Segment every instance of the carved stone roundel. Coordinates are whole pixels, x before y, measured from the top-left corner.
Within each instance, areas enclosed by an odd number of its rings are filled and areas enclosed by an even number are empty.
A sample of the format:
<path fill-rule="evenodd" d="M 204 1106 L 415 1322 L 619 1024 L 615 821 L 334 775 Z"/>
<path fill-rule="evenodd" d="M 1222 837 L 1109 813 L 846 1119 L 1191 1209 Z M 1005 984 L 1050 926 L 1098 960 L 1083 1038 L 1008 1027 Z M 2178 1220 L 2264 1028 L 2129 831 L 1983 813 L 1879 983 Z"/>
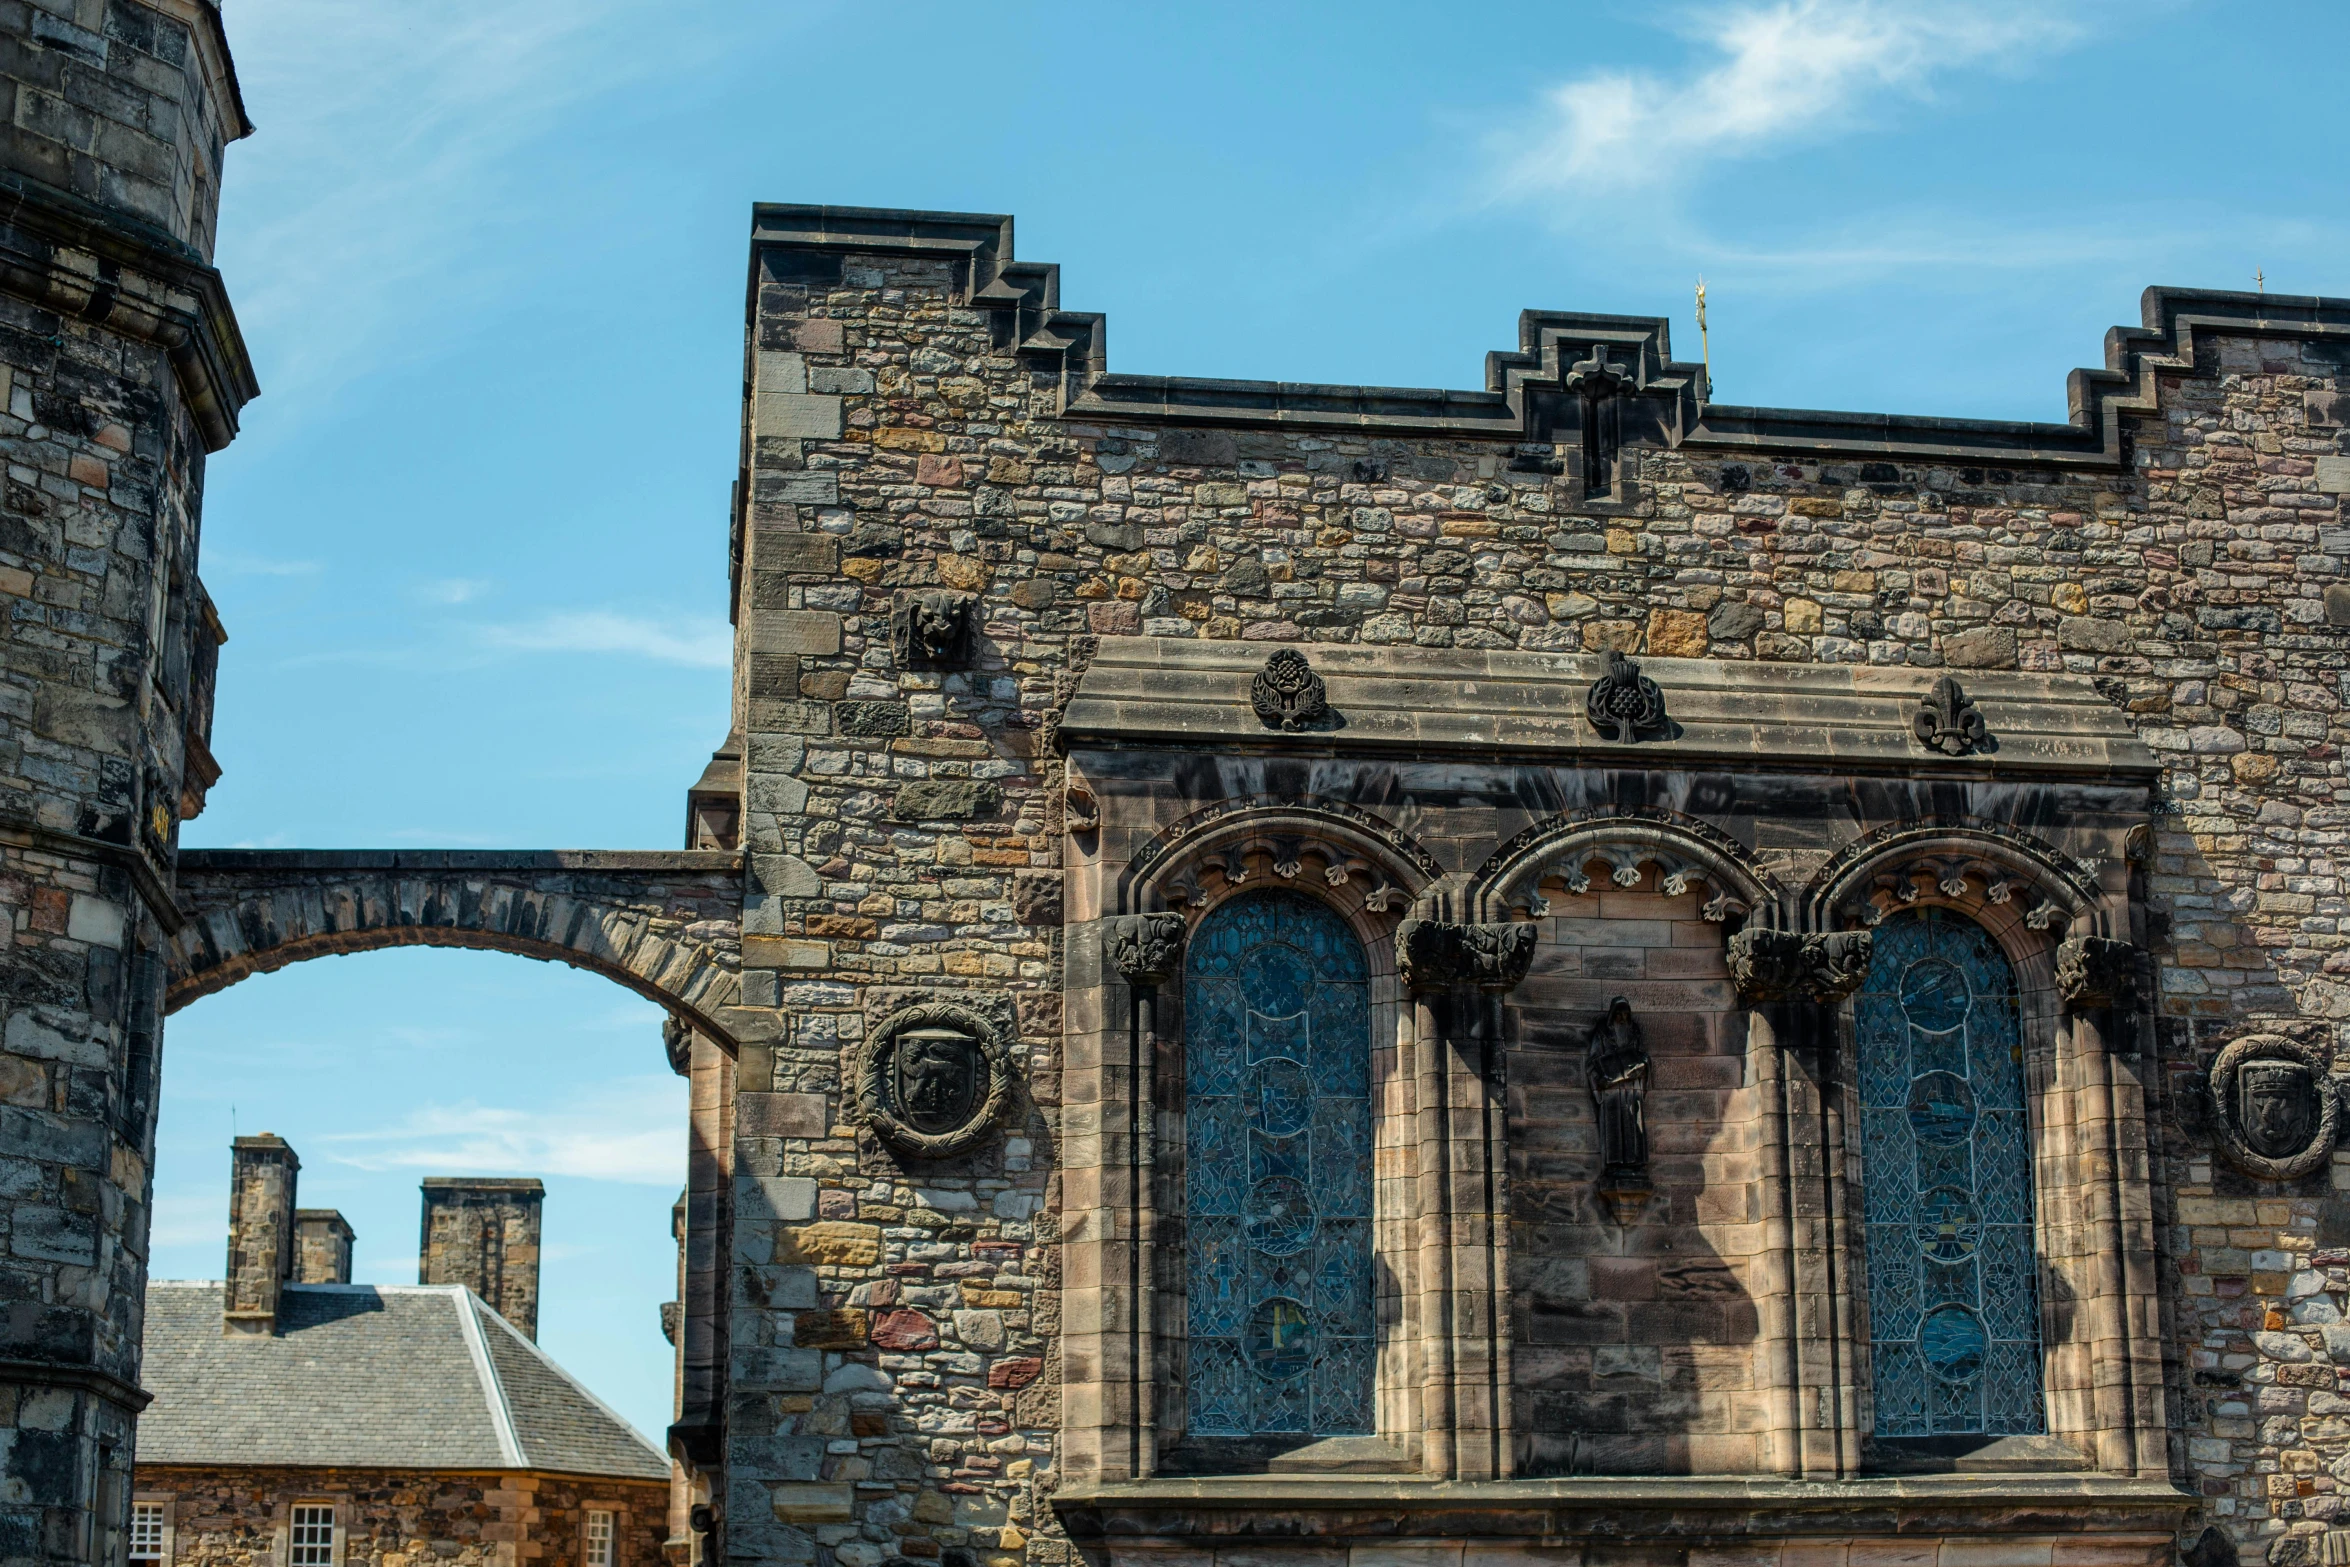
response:
<path fill-rule="evenodd" d="M 2209 1080 L 2215 1130 L 2220 1151 L 2234 1164 L 2252 1174 L 2278 1180 L 2299 1178 L 2327 1164 L 2341 1135 L 2341 1094 L 2332 1080 L 2322 1052 L 2282 1036 L 2255 1034 L 2241 1038 L 2224 1047 L 2212 1065 Z"/>
<path fill-rule="evenodd" d="M 858 1057 L 854 1110 L 858 1118 L 900 1153 L 938 1159 L 966 1152 L 988 1138 L 1010 1104 L 1012 1087 L 1008 1048 L 997 1026 L 974 1009 L 947 1002 L 917 1004 L 891 1014 L 870 1031 Z"/>

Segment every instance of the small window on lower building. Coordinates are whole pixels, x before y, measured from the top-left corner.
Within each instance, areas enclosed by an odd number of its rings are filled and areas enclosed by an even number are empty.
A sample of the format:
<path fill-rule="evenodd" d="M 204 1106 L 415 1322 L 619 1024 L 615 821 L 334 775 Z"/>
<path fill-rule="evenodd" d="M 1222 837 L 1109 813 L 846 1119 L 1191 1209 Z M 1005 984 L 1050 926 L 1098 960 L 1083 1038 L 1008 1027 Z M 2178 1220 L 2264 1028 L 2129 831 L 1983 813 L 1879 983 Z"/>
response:
<path fill-rule="evenodd" d="M 131 1562 L 160 1562 L 164 1560 L 165 1503 L 137 1500 L 132 1507 L 128 1557 Z"/>
<path fill-rule="evenodd" d="M 602 1510 L 588 1510 L 585 1515 L 585 1554 L 584 1567 L 615 1567 L 615 1518 L 613 1512 Z"/>
<path fill-rule="evenodd" d="M 334 1509 L 331 1505 L 297 1505 L 292 1508 L 288 1567 L 335 1567 L 334 1536 Z"/>

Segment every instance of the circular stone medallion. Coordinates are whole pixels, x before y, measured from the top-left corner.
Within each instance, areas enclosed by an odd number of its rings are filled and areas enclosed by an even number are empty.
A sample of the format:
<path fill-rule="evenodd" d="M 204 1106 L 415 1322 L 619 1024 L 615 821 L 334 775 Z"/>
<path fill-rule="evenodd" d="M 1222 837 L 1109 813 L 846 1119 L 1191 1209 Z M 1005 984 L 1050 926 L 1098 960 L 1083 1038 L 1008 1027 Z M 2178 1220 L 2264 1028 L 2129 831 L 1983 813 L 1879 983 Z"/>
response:
<path fill-rule="evenodd" d="M 1242 1332 L 1243 1356 L 1257 1374 L 1269 1381 L 1284 1382 L 1305 1374 L 1313 1362 L 1316 1337 L 1310 1313 L 1303 1302 L 1287 1296 L 1272 1296 L 1258 1302 Z"/>
<path fill-rule="evenodd" d="M 1971 1310 L 1956 1306 L 1944 1306 L 1928 1314 L 1919 1328 L 1919 1351 L 1930 1373 L 1945 1383 L 1963 1383 L 1971 1381 L 1981 1373 L 1987 1341 L 1981 1321 Z"/>
<path fill-rule="evenodd" d="M 1975 1120 L 1975 1099 L 1966 1080 L 1945 1070 L 1923 1073 L 1912 1081 L 1906 1114 L 1917 1141 L 1930 1145 L 1954 1146 L 1967 1141 Z"/>
<path fill-rule="evenodd" d="M 1302 1251 L 1312 1238 L 1317 1222 L 1310 1193 L 1303 1182 L 1288 1176 L 1271 1176 L 1258 1181 L 1248 1193 L 1244 1229 L 1249 1244 L 1269 1256 L 1290 1256 Z"/>
<path fill-rule="evenodd" d="M 1913 962 L 1903 974 L 1900 986 L 1900 1000 L 1910 1024 L 1929 1032 L 1946 1032 L 1964 1022 L 1970 1001 L 1964 975 L 1953 963 L 1937 957 Z"/>

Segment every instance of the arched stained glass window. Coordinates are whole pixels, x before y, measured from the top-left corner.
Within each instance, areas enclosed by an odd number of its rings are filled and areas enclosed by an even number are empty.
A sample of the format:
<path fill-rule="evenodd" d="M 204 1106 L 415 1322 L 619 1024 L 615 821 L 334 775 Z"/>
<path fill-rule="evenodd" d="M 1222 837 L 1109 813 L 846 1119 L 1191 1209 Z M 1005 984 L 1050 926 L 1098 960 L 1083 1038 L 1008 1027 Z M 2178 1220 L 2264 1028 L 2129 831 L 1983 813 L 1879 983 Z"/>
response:
<path fill-rule="evenodd" d="M 1188 944 L 1184 992 L 1189 1432 L 1195 1436 L 1370 1434 L 1373 1430 L 1374 1321 L 1371 1264 L 1371 1122 L 1367 966 L 1361 942 L 1328 907 L 1294 892 L 1268 892 L 1236 898 L 1208 914 Z"/>
<path fill-rule="evenodd" d="M 2032 1184 L 2018 1008 L 2013 970 L 1988 934 L 1970 921 L 1937 909 L 1889 917 L 1876 928 L 1869 974 L 1853 1003 L 1861 1103 L 1864 1194 L 1876 1434 L 1883 1437 L 2041 1433 L 2044 1426 Z"/>

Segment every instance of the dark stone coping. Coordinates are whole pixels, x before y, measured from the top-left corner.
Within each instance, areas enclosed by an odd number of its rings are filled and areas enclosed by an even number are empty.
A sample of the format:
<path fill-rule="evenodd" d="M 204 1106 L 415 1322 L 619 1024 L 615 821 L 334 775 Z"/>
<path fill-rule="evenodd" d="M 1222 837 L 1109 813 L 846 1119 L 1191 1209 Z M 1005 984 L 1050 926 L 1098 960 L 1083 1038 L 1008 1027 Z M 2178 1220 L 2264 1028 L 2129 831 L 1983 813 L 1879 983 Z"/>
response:
<path fill-rule="evenodd" d="M 1585 693 L 1604 668 L 1601 655 L 1121 637 L 1104 638 L 1058 729 L 1064 744 L 1267 749 L 1303 754 L 1566 755 L 1660 768 L 1731 761 L 1743 768 L 1920 774 L 1972 779 L 2034 775 L 2150 782 L 2161 765 L 2122 712 L 2085 678 L 1989 671 L 1955 671 L 1986 720 L 1996 749 L 1956 758 L 1925 750 L 1910 728 L 1920 702 L 1945 669 L 1643 657 L 1640 672 L 1659 685 L 1676 734 L 1624 744 L 1601 735 L 1586 717 Z M 1250 683 L 1274 650 L 1294 646 L 1324 680 L 1335 720 L 1313 733 L 1269 730 L 1250 704 Z"/>
<path fill-rule="evenodd" d="M 50 827 L 10 812 L 0 812 L 0 840 L 59 854 L 69 858 L 113 866 L 128 874 L 142 901 L 166 935 L 177 934 L 184 918 L 164 881 L 140 849 Z"/>
<path fill-rule="evenodd" d="M 952 261 L 968 303 L 1012 312 L 1015 352 L 1066 377 L 1065 416 L 1089 421 L 1286 428 L 1547 442 L 1554 431 L 1566 367 L 1598 350 L 1628 362 L 1633 400 L 1650 409 L 1666 444 L 1732 460 L 1745 454 L 2033 468 L 2118 470 L 2126 466 L 2121 417 L 2154 411 L 2158 375 L 2198 375 L 2196 337 L 2205 332 L 2350 345 L 2350 299 L 2151 287 L 2141 295 L 2142 325 L 2108 330 L 2102 368 L 2074 370 L 2067 379 L 2069 418 L 2063 424 L 1710 404 L 1702 365 L 1671 359 L 1667 318 L 1526 310 L 1520 315 L 1518 349 L 1488 354 L 1483 392 L 1109 374 L 1103 316 L 1059 309 L 1058 266 L 1014 261 L 1010 215 L 758 203 L 753 210 L 751 311 L 757 312 L 759 253 L 771 249 L 814 255 L 829 269 L 849 254 L 917 256 Z"/>
<path fill-rule="evenodd" d="M 743 856 L 734 850 L 311 850 L 186 849 L 177 857 L 181 877 L 234 873 L 272 873 L 286 875 L 364 871 L 450 871 L 491 873 L 560 871 L 658 873 L 692 876 L 739 872 Z"/>
<path fill-rule="evenodd" d="M 9 1357 L 0 1359 L 0 1387 L 10 1383 L 77 1389 L 101 1397 L 136 1416 L 151 1402 L 153 1394 L 120 1377 L 86 1363 L 70 1363 Z"/>
<path fill-rule="evenodd" d="M 1297 1541 L 1344 1538 L 1650 1536 L 1690 1538 L 1836 1532 L 1915 1535 L 1943 1529 L 1961 1532 L 2077 1533 L 2131 1528 L 2167 1533 L 2179 1514 L 2203 1504 L 2168 1481 L 2099 1474 L 1914 1476 L 1827 1480 L 1735 1476 L 1597 1477 L 1479 1482 L 1333 1475 L 1175 1478 L 1065 1488 L 1053 1500 L 1073 1538 L 1092 1541 L 1150 1537 L 1205 1540 L 1275 1535 Z"/>

